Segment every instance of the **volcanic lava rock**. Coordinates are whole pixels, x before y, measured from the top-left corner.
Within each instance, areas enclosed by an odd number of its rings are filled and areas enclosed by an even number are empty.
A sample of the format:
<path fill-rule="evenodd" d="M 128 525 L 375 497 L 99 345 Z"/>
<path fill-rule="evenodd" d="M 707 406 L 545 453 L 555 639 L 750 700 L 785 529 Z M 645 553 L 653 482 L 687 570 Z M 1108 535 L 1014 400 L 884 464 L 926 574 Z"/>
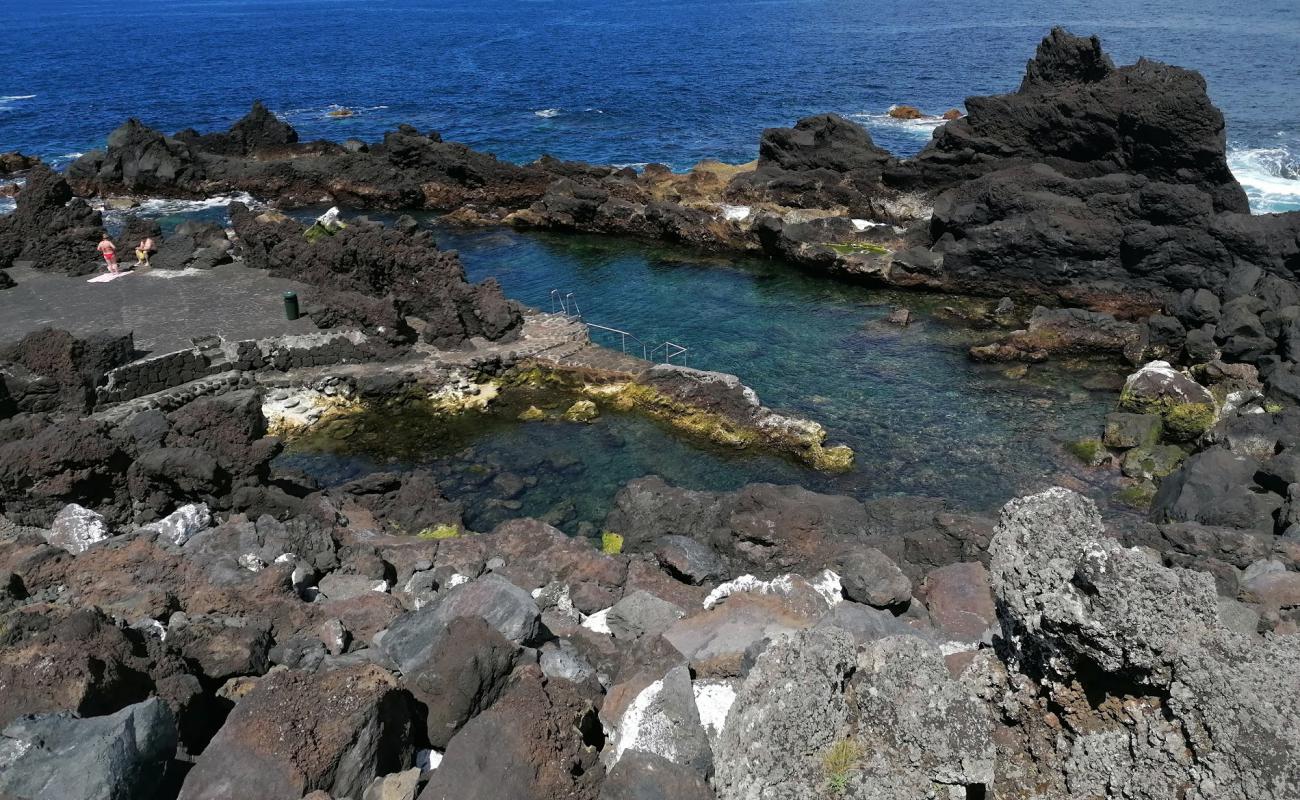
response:
<path fill-rule="evenodd" d="M 494 279 L 474 286 L 466 281 L 464 269 L 455 253 L 438 250 L 430 232 L 420 230 L 406 231 L 358 221 L 330 235 L 306 238 L 302 225 L 282 217 L 255 215 L 239 202 L 231 204 L 231 219 L 250 265 L 330 291 L 353 292 L 373 298 L 391 298 L 403 315 L 416 315 L 426 322 L 423 338 L 431 344 L 456 346 L 475 335 L 497 341 L 516 334 L 523 321 L 519 306 L 505 299 Z M 386 309 L 364 327 L 378 329 L 394 323 Z M 336 313 L 339 319 L 362 322 L 354 318 L 358 305 Z M 317 296 L 316 301 L 327 301 L 330 295 Z"/>
<path fill-rule="evenodd" d="M 595 800 L 604 771 L 597 759 L 601 739 L 594 709 L 566 680 L 546 680 L 536 666 L 519 670 L 512 686 L 489 710 L 470 721 L 449 743 L 443 758 L 419 800 L 551 800 L 558 797 Z"/>
<path fill-rule="evenodd" d="M 10 267 L 15 260 L 32 261 L 36 269 L 58 271 L 79 275 L 93 271 L 98 265 L 97 247 L 103 231 L 101 214 L 93 210 L 81 199 L 74 199 L 72 188 L 63 177 L 42 164 L 32 169 L 18 197 L 15 212 L 0 218 L 0 269 Z"/>
<path fill-rule="evenodd" d="M 412 723 L 408 695 L 397 687 L 397 679 L 373 665 L 361 665 L 313 675 L 292 671 L 279 672 L 261 679 L 251 693 L 242 699 L 186 777 L 180 796 L 185 800 L 224 798 L 251 790 L 268 797 L 300 797 L 313 790 L 325 790 L 336 796 L 359 797 L 376 776 L 396 772 L 412 761 Z"/>
<path fill-rule="evenodd" d="M 1210 103 L 1202 76 L 1192 71 L 1144 60 L 1132 66 L 1116 68 L 1096 37 L 1084 39 L 1056 27 L 1040 44 L 1016 93 L 966 99 L 968 115 L 939 127 L 932 142 L 908 165 L 930 191 L 1016 164 L 1044 163 L 1063 173 L 1080 175 L 1131 171 L 1165 184 L 1188 184 L 1211 195 L 1215 211 L 1247 211 L 1246 197 L 1226 164 L 1224 116 Z"/>
<path fill-rule="evenodd" d="M 0 725 L 6 725 L 23 715 L 68 711 L 88 716 L 111 713 L 144 699 L 152 688 L 151 663 L 139 638 L 119 629 L 98 610 L 42 609 L 35 607 L 11 612 L 0 635 L 0 684 L 6 688 L 0 695 Z"/>
<path fill-rule="evenodd" d="M 506 687 L 506 680 L 515 666 L 518 648 L 481 619 L 462 617 L 449 621 L 443 645 L 432 652 L 428 659 L 405 674 L 401 682 L 423 706 L 429 744 L 444 750 L 452 737 L 465 723 L 491 706 Z"/>
<path fill-rule="evenodd" d="M 1008 503 L 992 545 L 992 572 L 1007 648 L 1033 670 L 1040 671 L 1045 688 L 1062 706 L 1061 714 L 1093 716 L 1088 710 L 1118 693 L 1130 697 L 1124 718 L 1102 722 L 1092 733 L 1078 734 L 1079 744 L 1114 742 L 1090 756 L 1078 749 L 1054 768 L 1097 785 L 1130 785 L 1134 796 L 1155 798 L 1190 788 L 1229 796 L 1282 798 L 1300 786 L 1300 738 L 1288 720 L 1300 707 L 1300 689 L 1288 678 L 1300 663 L 1300 652 L 1293 637 L 1260 638 L 1228 631 L 1220 622 L 1213 580 L 1206 574 L 1159 566 L 1139 550 L 1125 548 L 1105 535 L 1093 503 L 1061 488 Z"/>

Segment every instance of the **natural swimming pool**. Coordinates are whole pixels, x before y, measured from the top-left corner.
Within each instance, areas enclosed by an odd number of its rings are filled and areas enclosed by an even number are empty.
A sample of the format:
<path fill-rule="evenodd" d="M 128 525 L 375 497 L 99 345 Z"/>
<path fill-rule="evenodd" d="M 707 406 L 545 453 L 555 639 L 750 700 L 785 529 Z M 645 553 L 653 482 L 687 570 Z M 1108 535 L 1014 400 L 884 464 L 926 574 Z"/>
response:
<path fill-rule="evenodd" d="M 550 311 L 553 291 L 574 297 L 586 321 L 630 332 L 651 347 L 667 339 L 687 347 L 686 362 L 692 367 L 736 373 L 770 406 L 820 421 L 830 432 L 829 441 L 848 443 L 858 455 L 855 470 L 844 475 L 823 475 L 778 457 L 723 449 L 683 437 L 644 417 L 607 411 L 594 424 L 516 421 L 518 413 L 532 403 L 557 407 L 564 398 L 509 392 L 492 411 L 447 421 L 417 411 L 389 412 L 359 422 L 347 439 L 322 435 L 297 441 L 279 462 L 333 483 L 380 469 L 432 468 L 442 476 L 446 494 L 467 504 L 467 525 L 482 530 L 502 519 L 523 515 L 544 516 L 572 531 L 600 524 L 619 485 L 648 473 L 659 474 L 671 483 L 702 489 L 730 489 L 752 481 L 784 482 L 864 497 L 897 494 L 940 496 L 968 508 L 988 509 L 1077 469 L 1061 444 L 1095 433 L 1116 399 L 1110 389 L 1123 368 L 1101 363 L 1037 366 L 1021 377 L 1008 376 L 1006 367 L 971 363 L 965 350 L 983 334 L 951 309 L 969 311 L 970 301 L 945 296 L 882 292 L 762 260 L 705 257 L 678 249 L 592 237 L 525 234 L 507 229 L 465 230 L 436 226 L 440 247 L 459 250 L 472 281 L 496 276 L 509 296 Z M 886 323 L 885 316 L 904 303 L 919 319 L 905 328 Z M 621 337 L 596 330 L 592 338 L 617 348 Z"/>

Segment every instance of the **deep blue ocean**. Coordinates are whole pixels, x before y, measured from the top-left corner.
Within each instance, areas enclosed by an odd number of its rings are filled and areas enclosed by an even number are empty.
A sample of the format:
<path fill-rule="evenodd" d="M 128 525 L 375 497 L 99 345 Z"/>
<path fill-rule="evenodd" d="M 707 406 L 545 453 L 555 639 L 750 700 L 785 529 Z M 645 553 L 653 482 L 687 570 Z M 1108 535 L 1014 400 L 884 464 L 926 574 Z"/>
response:
<path fill-rule="evenodd" d="M 1227 117 L 1235 170 L 1260 211 L 1300 207 L 1300 1 L 1150 0 L 904 2 L 898 0 L 285 0 L 3 0 L 0 9 L 0 150 L 19 149 L 63 162 L 100 144 L 111 129 L 131 115 L 164 130 L 226 128 L 259 97 L 309 138 L 374 137 L 404 121 L 520 162 L 543 154 L 623 165 L 659 161 L 682 170 L 705 156 L 745 162 L 756 156 L 759 131 L 817 112 L 836 111 L 865 123 L 879 142 L 902 155 L 917 151 L 930 136 L 930 126 L 889 121 L 888 106 L 906 102 L 935 114 L 959 105 L 965 96 L 1014 90 L 1038 41 L 1054 23 L 1081 34 L 1098 34 L 1119 64 L 1144 56 L 1199 69 Z M 333 120 L 326 112 L 341 105 L 359 113 L 351 119 Z"/>

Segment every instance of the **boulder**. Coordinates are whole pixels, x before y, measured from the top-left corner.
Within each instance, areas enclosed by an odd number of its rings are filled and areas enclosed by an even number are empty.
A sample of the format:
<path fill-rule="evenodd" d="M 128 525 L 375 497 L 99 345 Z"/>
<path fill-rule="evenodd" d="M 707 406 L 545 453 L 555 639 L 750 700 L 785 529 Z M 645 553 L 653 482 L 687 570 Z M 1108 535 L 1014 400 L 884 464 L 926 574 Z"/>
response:
<path fill-rule="evenodd" d="M 56 515 L 46 536 L 47 542 L 76 555 L 84 552 L 94 545 L 109 539 L 111 535 L 103 515 L 71 502 Z"/>
<path fill-rule="evenodd" d="M 713 770 L 710 742 L 701 723 L 692 686 L 689 669 L 683 663 L 671 668 L 659 679 L 651 682 L 639 691 L 615 718 L 602 713 L 609 745 L 606 765 L 613 769 L 625 754 L 633 752 L 651 753 L 690 769 L 703 778 L 708 778 Z"/>
<path fill-rule="evenodd" d="M 540 611 L 535 600 L 526 592 L 507 580 L 495 574 L 489 574 L 455 587 L 439 600 L 433 611 L 433 618 L 447 624 L 460 616 L 484 619 L 508 640 L 517 644 L 532 642 L 539 632 Z"/>
<path fill-rule="evenodd" d="M 813 799 L 825 791 L 820 762 L 848 724 L 850 707 L 843 689 L 857 662 L 851 637 L 841 632 L 820 630 L 797 633 L 768 648 L 758 659 L 737 694 L 715 749 L 715 788 L 719 800 L 745 800 L 756 797 Z"/>
<path fill-rule="evenodd" d="M 599 800 L 713 800 L 714 794 L 706 781 L 694 770 L 654 754 L 638 751 L 631 751 L 624 754 L 605 779 L 600 791 Z"/>
<path fill-rule="evenodd" d="M 41 163 L 29 171 L 25 184 L 16 199 L 16 210 L 0 219 L 0 269 L 9 268 L 15 260 L 32 261 L 37 269 L 64 272 L 78 276 L 94 271 L 100 262 L 96 248 L 103 232 L 103 222 L 100 213 L 91 209 L 85 201 L 74 197 L 72 189 L 65 178 Z"/>
<path fill-rule="evenodd" d="M 1193 455 L 1162 481 L 1152 505 L 1151 516 L 1155 522 L 1197 522 L 1205 525 L 1257 530 L 1272 533 L 1275 523 L 1274 514 L 1284 503 L 1282 496 L 1252 490 L 1260 464 L 1256 459 L 1219 448 L 1213 448 Z"/>
<path fill-rule="evenodd" d="M 17 800 L 38 800 L 49 797 L 64 800 L 100 800 L 104 798 L 150 798 L 168 777 L 170 761 L 177 748 L 176 724 L 166 704 L 155 697 L 104 716 L 82 718 L 68 712 L 19 718 L 0 731 L 0 795 Z"/>
<path fill-rule="evenodd" d="M 980 562 L 966 562 L 938 568 L 928 573 L 922 587 L 921 593 L 935 627 L 943 634 L 959 641 L 976 642 L 987 637 L 990 628 L 997 625 L 997 615 L 987 569 Z"/>
<path fill-rule="evenodd" d="M 611 633 L 616 639 L 633 640 L 647 636 L 652 637 L 664 632 L 686 614 L 682 609 L 645 591 L 637 591 L 626 595 L 608 611 L 606 621 Z"/>
<path fill-rule="evenodd" d="M 905 607 L 912 597 L 911 582 L 892 560 L 875 548 L 853 549 L 840 560 L 839 572 L 845 598 L 879 608 Z"/>
<path fill-rule="evenodd" d="M 673 576 L 692 585 L 698 585 L 724 576 L 725 568 L 720 558 L 710 549 L 696 540 L 680 535 L 666 535 L 657 540 L 654 553 L 659 564 Z"/>
<path fill-rule="evenodd" d="M 179 797 L 185 800 L 230 797 L 256 787 L 259 794 L 269 797 L 300 797 L 313 790 L 324 790 L 338 797 L 359 797 L 376 777 L 394 772 L 412 762 L 412 722 L 407 694 L 399 689 L 395 678 L 374 665 L 359 665 L 313 675 L 289 670 L 265 676 L 238 704 L 186 777 Z"/>
<path fill-rule="evenodd" d="M 518 648 L 481 619 L 461 617 L 450 621 L 441 647 L 433 651 L 427 660 L 404 674 L 402 684 L 424 708 L 424 718 L 430 745 L 444 750 L 454 734 L 468 721 L 492 705 L 504 690 L 507 678 L 515 666 Z"/>
<path fill-rule="evenodd" d="M 145 525 L 141 529 L 157 534 L 160 540 L 179 546 L 183 545 L 194 535 L 209 526 L 212 520 L 208 506 L 203 503 L 192 503 L 180 507 L 171 514 L 157 522 Z"/>
<path fill-rule="evenodd" d="M 1289 678 L 1300 665 L 1300 649 L 1291 637 L 1262 638 L 1233 632 L 1223 627 L 1213 579 L 1207 574 L 1162 567 L 1139 549 L 1127 549 L 1106 535 L 1093 502 L 1059 487 L 1007 504 L 992 545 L 992 569 L 1007 655 L 1040 674 L 1042 683 L 1068 714 L 1087 714 L 1078 698 L 1094 709 L 1112 694 L 1164 696 L 1165 702 L 1131 704 L 1127 722 L 1103 722 L 1103 730 L 1078 736 L 1072 763 L 1062 765 L 1097 786 L 1124 785 L 1152 799 L 1190 790 L 1231 796 L 1281 798 L 1300 785 L 1300 737 L 1289 720 L 1300 708 L 1300 688 Z M 1091 744 L 1110 742 L 1093 756 L 1086 755 Z"/>
<path fill-rule="evenodd" d="M 604 771 L 597 761 L 598 724 L 593 709 L 566 680 L 545 680 L 538 668 L 530 667 L 517 672 L 515 682 L 492 707 L 472 720 L 450 741 L 439 765 L 418 800 L 551 800 L 558 797 L 595 800 Z"/>
<path fill-rule="evenodd" d="M 9 614 L 0 628 L 0 687 L 0 725 L 6 725 L 22 715 L 67 711 L 87 716 L 109 714 L 146 698 L 152 687 L 151 664 L 138 633 L 120 629 L 98 609 L 75 610 L 51 609 L 43 611 L 38 608 L 21 608 Z"/>

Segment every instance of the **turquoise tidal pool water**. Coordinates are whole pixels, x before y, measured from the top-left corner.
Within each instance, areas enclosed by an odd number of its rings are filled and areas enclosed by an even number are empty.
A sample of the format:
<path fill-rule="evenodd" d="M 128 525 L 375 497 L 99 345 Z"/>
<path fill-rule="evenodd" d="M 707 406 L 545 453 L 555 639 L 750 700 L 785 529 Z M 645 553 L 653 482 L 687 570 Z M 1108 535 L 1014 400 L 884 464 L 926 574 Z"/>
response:
<path fill-rule="evenodd" d="M 659 474 L 671 483 L 699 489 L 731 489 L 752 481 L 798 483 L 819 490 L 869 497 L 894 494 L 940 496 L 965 509 L 992 510 L 1014 495 L 1060 481 L 1086 489 L 1091 478 L 1061 449 L 1064 443 L 1096 433 L 1115 399 L 1113 387 L 1123 368 L 1098 362 L 1031 368 L 1024 377 L 1007 377 L 1005 367 L 973 364 L 965 352 L 989 333 L 953 316 L 951 308 L 969 308 L 971 301 L 935 295 L 889 293 L 805 272 L 778 262 L 705 257 L 680 250 L 592 237 L 523 234 L 508 230 L 457 230 L 438 226 L 439 246 L 459 251 L 472 281 L 496 276 L 508 295 L 543 310 L 552 310 L 554 289 L 575 299 L 585 321 L 631 332 L 650 347 L 667 340 L 686 346 L 688 366 L 737 374 L 771 407 L 816 420 L 829 431 L 829 441 L 849 444 L 857 454 L 856 468 L 844 475 L 824 475 L 777 456 L 730 450 L 691 440 L 641 416 L 607 411 L 593 424 L 515 421 L 519 411 L 533 403 L 563 411 L 564 398 L 509 393 L 495 410 L 448 422 L 416 412 L 391 412 L 363 422 L 348 439 L 316 438 L 293 447 L 279 462 L 333 483 L 379 469 L 430 467 L 442 476 L 447 495 L 466 502 L 468 526 L 481 530 L 502 519 L 524 514 L 548 517 L 572 532 L 600 525 L 619 486 L 644 474 Z M 903 329 L 884 320 L 897 305 L 907 305 L 920 319 Z M 618 349 L 621 338 L 596 330 L 593 339 Z"/>

